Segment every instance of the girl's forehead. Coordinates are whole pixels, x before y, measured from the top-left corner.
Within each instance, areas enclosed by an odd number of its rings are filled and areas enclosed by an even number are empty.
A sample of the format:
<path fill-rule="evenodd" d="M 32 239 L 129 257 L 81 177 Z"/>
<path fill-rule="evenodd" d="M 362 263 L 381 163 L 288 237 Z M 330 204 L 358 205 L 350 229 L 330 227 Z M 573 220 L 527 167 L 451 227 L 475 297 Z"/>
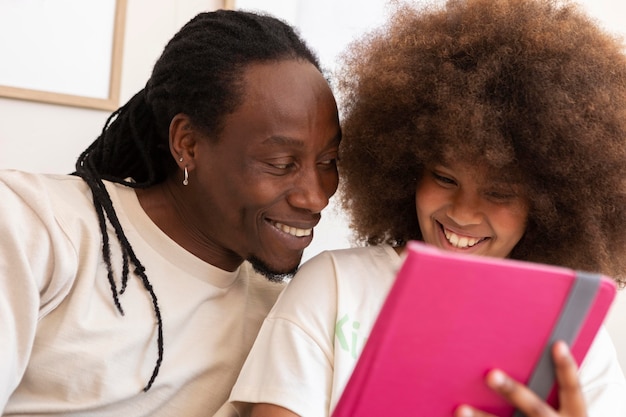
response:
<path fill-rule="evenodd" d="M 515 150 L 511 142 L 500 136 L 496 135 L 482 137 L 444 137 L 433 143 L 433 156 L 443 162 L 464 162 L 483 167 L 489 167 L 494 170 L 502 169 L 507 172 L 515 171 L 517 158 Z"/>

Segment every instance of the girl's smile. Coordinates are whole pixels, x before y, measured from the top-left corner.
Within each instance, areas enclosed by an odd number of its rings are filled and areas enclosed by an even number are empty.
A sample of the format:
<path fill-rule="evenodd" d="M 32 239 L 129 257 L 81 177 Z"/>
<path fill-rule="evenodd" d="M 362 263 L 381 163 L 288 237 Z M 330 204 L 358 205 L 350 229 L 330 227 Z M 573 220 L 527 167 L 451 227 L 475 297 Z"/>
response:
<path fill-rule="evenodd" d="M 493 175 L 489 175 L 487 170 L 467 163 L 453 162 L 434 166 L 425 170 L 416 190 L 416 208 L 419 225 L 425 242 L 446 250 L 464 252 L 496 257 L 507 257 L 524 234 L 528 212 L 528 202 L 516 185 L 505 182 Z"/>

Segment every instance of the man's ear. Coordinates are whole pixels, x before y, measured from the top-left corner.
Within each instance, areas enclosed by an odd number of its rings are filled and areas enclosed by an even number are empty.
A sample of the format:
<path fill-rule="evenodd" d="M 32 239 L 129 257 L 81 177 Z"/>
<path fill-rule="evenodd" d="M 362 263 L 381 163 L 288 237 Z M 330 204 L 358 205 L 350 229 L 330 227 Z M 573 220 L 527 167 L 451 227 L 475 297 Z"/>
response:
<path fill-rule="evenodd" d="M 197 141 L 191 121 L 188 115 L 180 113 L 173 117 L 170 123 L 169 130 L 169 144 L 171 153 L 177 164 L 182 170 L 185 166 L 190 170 L 194 168 L 195 154 L 195 149 Z"/>

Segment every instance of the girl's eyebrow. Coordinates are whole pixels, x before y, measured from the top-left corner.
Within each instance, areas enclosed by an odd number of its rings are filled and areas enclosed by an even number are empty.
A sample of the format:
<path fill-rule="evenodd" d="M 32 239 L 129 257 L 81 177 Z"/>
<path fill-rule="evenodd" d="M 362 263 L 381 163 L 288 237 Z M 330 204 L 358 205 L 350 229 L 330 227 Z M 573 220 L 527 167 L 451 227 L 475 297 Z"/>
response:
<path fill-rule="evenodd" d="M 510 186 L 519 186 L 524 185 L 523 179 L 518 173 L 514 173 L 509 170 L 505 170 L 507 171 L 503 171 L 497 172 L 491 176 L 491 180 L 496 184 L 500 184 Z"/>

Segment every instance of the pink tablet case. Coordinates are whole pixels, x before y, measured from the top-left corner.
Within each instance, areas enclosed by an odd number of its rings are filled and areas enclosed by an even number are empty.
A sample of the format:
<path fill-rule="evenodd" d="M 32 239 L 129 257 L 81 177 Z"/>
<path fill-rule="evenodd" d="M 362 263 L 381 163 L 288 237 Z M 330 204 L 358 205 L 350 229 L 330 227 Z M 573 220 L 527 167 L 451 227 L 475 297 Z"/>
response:
<path fill-rule="evenodd" d="M 608 277 L 557 267 L 518 261 L 455 254 L 428 247 L 423 243 L 409 242 L 408 255 L 399 272 L 350 379 L 332 417 L 378 417 L 396 415 L 439 417 L 450 416 L 458 405 L 466 403 L 498 416 L 513 416 L 515 409 L 485 385 L 484 377 L 489 370 L 498 367 L 527 385 L 553 405 L 558 405 L 549 346 L 557 339 L 567 340 L 578 363 L 582 361 L 607 313 L 616 293 L 616 285 Z"/>

